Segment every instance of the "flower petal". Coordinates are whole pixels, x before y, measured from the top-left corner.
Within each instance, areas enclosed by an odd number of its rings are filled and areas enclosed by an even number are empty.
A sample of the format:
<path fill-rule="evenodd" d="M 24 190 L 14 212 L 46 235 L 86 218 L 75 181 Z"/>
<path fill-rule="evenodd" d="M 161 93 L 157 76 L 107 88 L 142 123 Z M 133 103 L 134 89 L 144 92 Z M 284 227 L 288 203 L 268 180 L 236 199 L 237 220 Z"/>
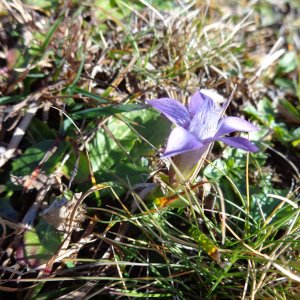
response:
<path fill-rule="evenodd" d="M 172 130 L 172 131 L 169 137 L 167 144 L 166 150 L 163 156 L 164 157 L 170 157 L 179 154 L 183 153 L 203 147 L 203 144 L 197 140 L 195 136 L 183 128 L 181 127 L 177 127 Z"/>
<path fill-rule="evenodd" d="M 222 138 L 217 138 L 213 139 L 216 140 L 224 142 L 224 143 L 234 147 L 237 148 L 247 151 L 252 152 L 256 152 L 260 149 L 248 140 L 248 139 L 240 137 L 224 137 Z"/>
<path fill-rule="evenodd" d="M 189 105 L 189 111 L 191 115 L 195 110 L 195 114 L 192 118 L 189 128 L 189 131 L 197 137 L 199 141 L 203 141 L 209 138 L 213 138 L 218 128 L 221 111 L 210 97 L 207 96 L 202 93 L 198 92 L 192 98 Z M 201 105 L 199 106 L 196 111 L 196 105 Z"/>
<path fill-rule="evenodd" d="M 215 137 L 220 137 L 227 134 L 237 131 L 250 132 L 259 130 L 258 129 L 258 128 L 247 121 L 241 118 L 235 117 L 224 117 L 218 130 L 216 134 L 215 133 Z"/>
<path fill-rule="evenodd" d="M 197 93 L 194 93 L 189 102 L 188 106 L 188 110 L 190 114 L 191 118 L 200 110 L 198 109 L 205 109 L 206 111 L 206 107 L 211 108 L 211 107 L 215 107 L 215 103 L 214 102 L 210 97 L 199 91 L 195 92 Z"/>
<path fill-rule="evenodd" d="M 176 100 L 169 98 L 159 98 L 161 99 L 156 99 L 148 101 L 146 102 L 150 105 L 159 111 L 163 114 L 172 122 L 179 126 L 186 128 L 189 126 L 190 122 L 190 117 L 188 112 L 186 108 L 183 104 Z"/>

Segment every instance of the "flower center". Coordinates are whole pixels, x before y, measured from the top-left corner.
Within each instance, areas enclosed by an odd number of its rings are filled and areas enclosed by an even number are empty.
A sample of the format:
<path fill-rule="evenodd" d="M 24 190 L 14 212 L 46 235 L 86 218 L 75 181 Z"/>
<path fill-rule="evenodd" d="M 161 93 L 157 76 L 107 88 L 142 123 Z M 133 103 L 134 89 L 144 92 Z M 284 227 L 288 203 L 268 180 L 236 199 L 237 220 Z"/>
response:
<path fill-rule="evenodd" d="M 199 110 L 195 115 L 192 120 L 189 127 L 189 132 L 193 133 L 200 141 L 202 141 L 208 138 L 212 138 L 215 134 L 218 128 L 221 112 L 222 111 L 214 106 L 210 106 L 209 108 L 205 109 L 199 109 Z"/>

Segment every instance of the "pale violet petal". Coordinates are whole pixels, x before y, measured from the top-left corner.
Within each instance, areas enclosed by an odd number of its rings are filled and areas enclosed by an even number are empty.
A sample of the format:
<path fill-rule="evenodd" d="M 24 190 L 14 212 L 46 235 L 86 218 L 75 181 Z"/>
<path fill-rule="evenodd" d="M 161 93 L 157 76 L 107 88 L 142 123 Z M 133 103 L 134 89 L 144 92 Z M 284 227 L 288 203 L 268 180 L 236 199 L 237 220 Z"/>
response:
<path fill-rule="evenodd" d="M 240 137 L 224 137 L 222 138 L 217 138 L 213 139 L 216 140 L 224 142 L 224 143 L 233 147 L 241 149 L 247 151 L 252 152 L 256 152 L 260 149 L 248 140 L 248 139 Z"/>
<path fill-rule="evenodd" d="M 199 91 L 197 91 L 197 92 L 193 94 L 189 102 L 188 106 L 188 110 L 192 118 L 199 110 L 200 109 L 205 109 L 206 105 L 210 107 L 215 105 L 213 100 L 210 97 Z"/>
<path fill-rule="evenodd" d="M 179 126 L 186 128 L 189 126 L 190 122 L 190 117 L 188 112 L 186 108 L 183 104 L 176 100 L 169 98 L 159 98 L 161 99 L 156 99 L 147 101 L 147 103 L 159 111 L 163 114 L 172 122 Z"/>
<path fill-rule="evenodd" d="M 249 122 L 241 118 L 237 117 L 224 117 L 218 130 L 216 134 L 215 133 L 215 137 L 220 137 L 233 132 L 237 131 L 250 132 L 256 131 L 259 129 L 254 125 L 253 125 Z"/>
<path fill-rule="evenodd" d="M 216 105 L 212 99 L 204 95 L 203 99 L 199 108 L 192 119 L 189 127 L 189 131 L 197 137 L 200 142 L 206 139 L 214 137 L 218 127 L 221 111 Z M 191 107 L 195 107 L 194 106 L 196 102 L 200 103 L 200 98 L 195 97 L 194 99 L 199 99 L 194 101 Z"/>
<path fill-rule="evenodd" d="M 196 137 L 183 128 L 181 127 L 177 127 L 172 130 L 168 140 L 166 149 L 164 154 L 163 157 L 169 157 L 183 153 L 193 150 L 199 149 L 204 146 L 203 145 L 202 143 L 198 141 Z"/>

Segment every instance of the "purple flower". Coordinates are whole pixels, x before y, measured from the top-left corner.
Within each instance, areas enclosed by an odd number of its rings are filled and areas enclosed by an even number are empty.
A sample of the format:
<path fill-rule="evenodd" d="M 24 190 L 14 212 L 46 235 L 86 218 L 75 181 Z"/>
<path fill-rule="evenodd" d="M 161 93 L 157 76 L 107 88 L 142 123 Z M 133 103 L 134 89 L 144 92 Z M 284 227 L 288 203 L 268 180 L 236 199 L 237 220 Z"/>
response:
<path fill-rule="evenodd" d="M 229 117 L 223 116 L 227 103 L 220 109 L 211 98 L 204 94 L 198 91 L 191 98 L 187 108 L 180 102 L 170 98 L 161 98 L 148 101 L 148 104 L 155 108 L 167 117 L 172 122 L 176 125 L 170 134 L 165 152 L 163 157 L 170 157 L 188 152 L 195 157 L 203 154 L 211 142 L 216 141 L 221 141 L 231 146 L 252 152 L 258 151 L 258 148 L 247 139 L 242 137 L 226 137 L 226 135 L 237 131 L 250 132 L 258 130 L 256 126 L 241 118 L 235 117 Z"/>

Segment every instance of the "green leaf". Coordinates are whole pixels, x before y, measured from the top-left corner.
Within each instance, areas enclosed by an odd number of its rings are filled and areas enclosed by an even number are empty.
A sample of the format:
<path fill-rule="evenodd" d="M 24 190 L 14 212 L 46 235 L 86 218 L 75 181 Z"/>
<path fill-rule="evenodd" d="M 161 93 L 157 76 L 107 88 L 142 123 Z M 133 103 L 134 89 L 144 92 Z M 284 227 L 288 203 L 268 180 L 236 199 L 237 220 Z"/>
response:
<path fill-rule="evenodd" d="M 276 85 L 277 86 L 283 89 L 293 91 L 291 92 L 295 92 L 295 85 L 293 81 L 291 79 L 279 77 L 276 77 L 274 81 Z"/>
<path fill-rule="evenodd" d="M 74 91 L 74 87 L 75 88 L 77 83 L 80 79 L 81 74 L 84 66 L 85 60 L 85 55 L 83 54 L 81 58 L 81 62 L 76 74 L 76 75 L 73 81 L 69 87 L 68 88 L 68 89 L 73 95 Z"/>
<path fill-rule="evenodd" d="M 246 106 L 244 109 L 245 112 L 252 116 L 263 124 L 268 125 L 269 125 L 274 121 L 274 117 L 275 113 L 274 108 L 272 105 L 272 102 L 266 97 L 262 99 L 257 103 L 257 108 L 251 105 Z"/>
<path fill-rule="evenodd" d="M 33 118 L 28 128 L 28 131 L 30 139 L 33 140 L 34 143 L 42 142 L 48 139 L 55 139 L 56 135 L 57 137 L 57 133 L 54 129 L 50 129 L 46 123 L 37 118 Z"/>
<path fill-rule="evenodd" d="M 113 117 L 107 124 L 108 132 L 103 129 L 99 131 L 89 147 L 90 156 L 93 170 L 102 181 L 118 181 L 117 178 L 121 178 L 125 182 L 129 181 L 132 184 L 142 182 L 149 171 L 148 165 L 148 156 L 151 150 L 153 153 L 153 148 L 145 141 L 146 140 L 156 147 L 162 146 L 170 130 L 170 122 L 163 118 L 156 112 L 152 110 L 144 110 L 125 113 L 123 116 L 124 121 Z M 139 136 L 143 136 L 144 140 Z M 128 120 L 126 122 L 125 116 Z"/>
<path fill-rule="evenodd" d="M 5 219 L 8 220 L 15 220 L 18 218 L 18 214 L 11 204 L 10 198 L 12 197 L 12 191 L 9 191 L 6 196 L 1 198 L 0 201 L 0 216 Z M 3 234 L 3 228 L 1 225 L 0 230 L 0 234 Z"/>
<path fill-rule="evenodd" d="M 63 19 L 62 17 L 58 18 L 57 18 L 53 25 L 52 25 L 48 31 L 47 35 L 46 36 L 43 44 L 41 48 L 41 54 L 44 54 L 46 51 L 48 47 L 55 32 L 59 26 Z"/>
<path fill-rule="evenodd" d="M 221 159 L 217 159 L 212 163 L 208 164 L 206 168 L 204 170 L 204 175 L 205 177 L 217 180 L 224 176 L 224 172 L 226 175 L 227 167 L 226 163 L 225 161 Z"/>
<path fill-rule="evenodd" d="M 36 227 L 30 230 L 25 231 L 23 238 L 24 248 L 24 257 L 29 265 L 33 266 L 37 266 L 45 263 L 57 252 L 58 248 L 61 243 L 61 239 L 60 235 L 54 227 L 45 222 L 46 221 L 41 220 Z"/>
<path fill-rule="evenodd" d="M 197 228 L 195 227 L 191 227 L 189 231 L 192 237 L 205 252 L 215 260 L 215 261 L 220 262 L 220 254 L 219 250 L 212 240 L 206 235 Z"/>
<path fill-rule="evenodd" d="M 78 87 L 74 87 L 73 92 L 76 93 L 81 94 L 81 95 L 92 99 L 97 101 L 97 102 L 102 104 L 103 103 L 108 103 L 108 101 L 104 98 L 100 96 L 93 93 L 87 91 L 83 89 Z"/>
<path fill-rule="evenodd" d="M 279 61 L 277 67 L 277 72 L 280 74 L 289 73 L 295 70 L 297 70 L 296 69 L 298 65 L 297 61 L 297 57 L 296 53 L 292 51 L 293 52 L 287 52 Z"/>
<path fill-rule="evenodd" d="M 293 105 L 290 101 L 283 99 L 280 100 L 280 105 L 287 111 L 285 112 L 292 116 L 293 119 L 298 121 L 300 124 L 300 110 Z"/>
<path fill-rule="evenodd" d="M 12 166 L 12 173 L 17 176 L 21 176 L 28 175 L 33 172 L 47 151 L 57 143 L 55 140 L 45 140 L 39 143 L 32 147 L 27 148 L 23 154 L 18 158 L 13 161 Z M 64 142 L 58 143 L 58 149 L 49 159 L 43 167 L 43 170 L 47 173 L 51 172 L 54 166 L 61 161 L 62 155 L 68 146 L 68 143 Z"/>
<path fill-rule="evenodd" d="M 250 214 L 257 222 L 261 221 L 262 213 L 265 218 L 269 216 L 274 209 L 282 202 L 266 195 L 273 194 L 281 196 L 285 198 L 289 191 L 285 189 L 277 189 L 273 187 L 272 180 L 272 174 L 264 174 L 264 178 L 261 178 L 260 186 L 256 186 L 252 185 L 250 190 L 251 194 L 251 201 Z M 276 213 L 273 221 L 279 217 Z"/>
<path fill-rule="evenodd" d="M 223 152 L 222 158 L 217 159 L 212 163 L 209 164 L 204 170 L 204 175 L 209 178 L 216 180 L 219 180 L 226 175 L 235 180 L 244 182 L 245 175 L 246 169 L 246 152 L 240 149 L 230 148 L 232 147 L 227 147 Z M 263 152 L 258 152 L 251 155 L 250 163 L 249 167 L 254 170 L 255 166 L 254 161 L 257 163 L 255 164 L 264 165 L 268 156 Z"/>
<path fill-rule="evenodd" d="M 300 127 L 299 127 L 297 128 L 296 129 L 292 131 L 292 139 L 294 143 L 297 141 L 299 142 L 296 144 L 299 144 L 300 136 Z"/>
<path fill-rule="evenodd" d="M 12 166 L 12 172 L 14 175 L 21 176 L 27 175 L 31 173 L 38 164 L 45 154 L 46 151 L 50 148 L 53 143 L 53 140 L 46 140 L 42 142 L 33 147 L 30 147 L 26 149 L 26 150 L 20 157 L 13 161 Z"/>
<path fill-rule="evenodd" d="M 34 7 L 38 7 L 42 9 L 49 9 L 57 6 L 58 5 L 58 1 L 56 0 L 26 0 L 25 3 L 29 5 Z"/>
<path fill-rule="evenodd" d="M 80 155 L 78 167 L 78 171 L 74 179 L 74 183 L 80 183 L 87 182 L 89 179 L 90 174 L 89 169 L 88 159 L 85 153 L 80 151 Z M 64 166 L 62 170 L 67 177 L 70 178 L 75 166 L 76 161 L 76 157 L 74 153 L 73 152 L 70 156 L 70 157 Z"/>
<path fill-rule="evenodd" d="M 274 8 L 271 4 L 266 1 L 261 1 L 257 7 L 258 11 L 259 10 L 261 26 L 265 27 L 274 25 L 276 23 L 280 21 L 280 17 L 279 14 L 274 13 Z"/>
<path fill-rule="evenodd" d="M 122 104 L 120 105 L 110 106 L 94 108 L 85 109 L 75 113 L 71 114 L 71 116 L 74 120 L 83 119 L 87 119 L 94 118 L 102 116 L 108 116 L 120 113 L 129 112 L 145 109 L 145 105 L 137 104 Z"/>
<path fill-rule="evenodd" d="M 41 73 L 31 73 L 26 76 L 28 78 L 44 78 L 47 76 L 45 74 Z"/>
<path fill-rule="evenodd" d="M 9 104 L 17 103 L 22 101 L 26 97 L 19 95 L 15 95 L 17 96 L 6 96 L 0 97 L 0 105 Z"/>

